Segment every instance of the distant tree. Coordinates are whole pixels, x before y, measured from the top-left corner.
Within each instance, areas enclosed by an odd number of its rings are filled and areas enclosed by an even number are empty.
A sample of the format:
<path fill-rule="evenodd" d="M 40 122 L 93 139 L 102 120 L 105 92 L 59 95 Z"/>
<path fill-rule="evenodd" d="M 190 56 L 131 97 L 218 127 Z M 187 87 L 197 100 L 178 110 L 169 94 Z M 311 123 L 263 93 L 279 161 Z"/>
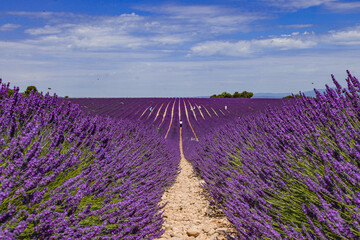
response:
<path fill-rule="evenodd" d="M 25 96 L 27 96 L 28 97 L 32 91 L 37 92 L 38 92 L 37 88 L 34 86 L 28 86 L 25 92 L 24 91 Z"/>
<path fill-rule="evenodd" d="M 294 95 L 289 95 L 282 98 L 283 99 L 295 98 L 293 97 L 298 98 L 302 97 L 298 94 Z"/>
<path fill-rule="evenodd" d="M 223 98 L 232 98 L 232 95 L 230 93 L 224 92 L 221 94 L 222 99 Z"/>
<path fill-rule="evenodd" d="M 69 98 L 69 96 L 65 96 L 64 98 Z"/>
<path fill-rule="evenodd" d="M 242 91 L 244 92 L 240 93 L 240 98 L 250 98 L 254 95 L 253 94 L 252 92 Z"/>
<path fill-rule="evenodd" d="M 233 93 L 233 98 L 241 98 L 241 94 L 239 92 L 235 91 L 234 95 Z"/>
<path fill-rule="evenodd" d="M 210 96 L 210 98 L 250 98 L 254 95 L 253 94 L 252 92 L 242 91 L 244 92 L 240 93 L 236 91 L 233 95 L 229 93 L 225 92 L 222 93 L 218 95 L 214 94 L 215 95 Z"/>

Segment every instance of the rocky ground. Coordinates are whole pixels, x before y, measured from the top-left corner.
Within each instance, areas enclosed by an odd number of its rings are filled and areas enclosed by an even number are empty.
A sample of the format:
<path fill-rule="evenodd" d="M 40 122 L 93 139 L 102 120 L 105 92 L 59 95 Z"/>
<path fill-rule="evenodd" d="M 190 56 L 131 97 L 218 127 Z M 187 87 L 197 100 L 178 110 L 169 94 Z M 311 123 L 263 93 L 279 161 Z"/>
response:
<path fill-rule="evenodd" d="M 226 239 L 224 232 L 227 231 L 231 233 L 233 228 L 221 211 L 210 206 L 210 205 L 203 194 L 203 190 L 200 186 L 202 180 L 193 171 L 192 165 L 182 155 L 180 165 L 181 171 L 177 177 L 175 184 L 163 194 L 161 205 L 167 202 L 167 204 L 164 209 L 164 216 L 165 222 L 163 226 L 166 231 L 160 239 L 184 240 L 189 239 L 207 240 L 218 239 Z M 180 148 L 182 153 L 182 145 L 180 140 Z"/>

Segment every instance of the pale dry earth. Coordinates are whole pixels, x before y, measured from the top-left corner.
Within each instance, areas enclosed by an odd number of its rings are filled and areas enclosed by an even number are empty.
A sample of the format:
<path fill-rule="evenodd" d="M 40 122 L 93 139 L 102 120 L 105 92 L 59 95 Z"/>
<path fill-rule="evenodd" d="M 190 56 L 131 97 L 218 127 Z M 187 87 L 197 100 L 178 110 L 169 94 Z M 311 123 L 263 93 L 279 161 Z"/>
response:
<path fill-rule="evenodd" d="M 205 182 L 198 176 L 194 172 L 192 166 L 184 157 L 182 149 L 181 129 L 180 132 L 180 144 L 181 158 L 180 165 L 181 171 L 177 177 L 174 185 L 165 192 L 162 198 L 161 205 L 167 202 L 167 204 L 164 208 L 164 214 L 163 214 L 165 221 L 163 228 L 166 232 L 158 239 L 165 240 L 163 239 L 181 240 L 192 239 L 203 240 L 226 239 L 224 232 L 233 232 L 233 227 L 223 214 L 221 210 L 212 207 L 203 194 L 203 190 L 200 185 Z"/>

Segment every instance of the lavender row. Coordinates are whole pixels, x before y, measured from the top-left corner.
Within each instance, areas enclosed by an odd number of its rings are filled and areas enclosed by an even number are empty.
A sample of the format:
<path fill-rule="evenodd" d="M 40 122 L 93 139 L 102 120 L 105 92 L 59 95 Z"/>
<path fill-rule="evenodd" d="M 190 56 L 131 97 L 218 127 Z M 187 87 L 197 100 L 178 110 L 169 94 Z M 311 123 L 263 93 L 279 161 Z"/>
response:
<path fill-rule="evenodd" d="M 69 103 L 58 104 L 56 96 L 32 94 L 27 98 L 19 94 L 19 89 L 15 89 L 12 96 L 8 97 L 8 85 L 2 84 L 0 92 L 0 156 L 0 239 L 128 239 L 153 239 L 162 235 L 162 224 L 161 209 L 158 204 L 165 189 L 171 185 L 177 173 L 180 158 L 178 148 L 168 143 L 155 132 L 136 122 L 96 116 L 84 115 L 77 105 Z"/>
<path fill-rule="evenodd" d="M 249 116 L 215 130 L 200 142 L 198 147 L 188 154 L 197 172 L 202 176 L 206 183 L 204 187 L 208 190 L 208 197 L 213 203 L 222 208 L 227 217 L 234 225 L 237 231 L 231 238 L 240 239 L 360 239 L 360 101 L 359 96 L 360 82 L 348 72 L 347 85 L 349 90 L 343 89 L 333 77 L 336 91 L 327 86 L 327 91 L 323 95 L 317 92 L 317 98 L 308 98 L 304 96 L 281 108 L 269 110 L 265 113 Z"/>
<path fill-rule="evenodd" d="M 166 135 L 171 120 L 172 108 L 177 111 L 180 103 L 180 109 L 184 112 L 181 116 L 183 121 L 183 127 L 190 129 L 190 123 L 193 127 L 195 134 L 201 136 L 210 129 L 226 123 L 236 118 L 242 117 L 251 113 L 258 111 L 262 111 L 270 105 L 274 106 L 281 105 L 286 101 L 279 99 L 223 99 L 179 98 L 130 98 L 96 99 L 89 98 L 85 99 L 63 99 L 63 101 L 70 101 L 79 104 L 82 109 L 94 115 L 108 116 L 116 118 L 125 119 L 138 120 L 144 122 L 149 127 L 156 129 L 162 136 Z M 179 122 L 173 122 L 172 128 L 179 128 Z M 188 139 L 190 140 L 196 137 L 191 129 L 188 135 L 194 135 Z M 185 106 L 187 109 L 189 121 L 185 115 Z M 177 104 L 173 105 L 174 101 Z"/>

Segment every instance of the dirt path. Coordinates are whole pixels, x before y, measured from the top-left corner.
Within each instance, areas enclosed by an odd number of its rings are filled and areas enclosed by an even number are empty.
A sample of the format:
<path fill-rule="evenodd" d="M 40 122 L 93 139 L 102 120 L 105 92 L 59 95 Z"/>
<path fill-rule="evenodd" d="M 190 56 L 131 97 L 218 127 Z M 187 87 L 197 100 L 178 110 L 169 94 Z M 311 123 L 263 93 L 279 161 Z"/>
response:
<path fill-rule="evenodd" d="M 155 119 L 152 121 L 155 122 L 158 116 L 160 111 L 162 108 L 163 104 L 161 104 L 161 105 L 157 112 Z"/>
<path fill-rule="evenodd" d="M 205 109 L 211 119 L 211 114 L 210 113 L 206 108 L 205 106 L 202 107 Z"/>
<path fill-rule="evenodd" d="M 218 115 L 215 110 L 211 107 L 211 108 L 215 114 L 217 117 Z"/>
<path fill-rule="evenodd" d="M 140 121 L 141 118 L 149 108 L 148 106 L 143 112 L 139 118 Z"/>
<path fill-rule="evenodd" d="M 203 119 L 205 120 L 205 118 L 202 112 L 200 107 L 198 107 L 200 106 L 196 104 L 196 106 L 200 113 Z"/>
<path fill-rule="evenodd" d="M 196 121 L 198 121 L 197 118 L 194 107 L 192 106 L 189 100 L 188 99 L 188 103 L 190 107 Z"/>
<path fill-rule="evenodd" d="M 176 101 L 176 99 L 175 99 L 172 107 L 171 118 L 169 126 L 166 134 L 164 138 L 166 139 L 170 130 L 172 125 L 174 112 L 174 108 Z"/>
<path fill-rule="evenodd" d="M 187 109 L 185 101 L 183 99 L 183 102 L 184 106 L 187 119 L 189 125 L 192 130 L 193 133 L 196 139 L 196 141 L 200 141 L 199 140 L 193 128 L 189 119 L 189 115 Z M 180 144 L 182 144 L 181 131 L 181 128 L 180 131 Z M 181 146 L 181 152 L 182 150 L 182 145 Z"/>
<path fill-rule="evenodd" d="M 164 209 L 164 217 L 165 221 L 164 226 L 165 232 L 160 239 L 184 240 L 188 239 L 209 240 L 213 240 L 217 238 L 222 239 L 226 239 L 223 231 L 231 231 L 231 225 L 220 210 L 216 210 L 209 206 L 209 202 L 205 198 L 202 193 L 203 189 L 199 186 L 203 181 L 197 176 L 195 174 L 191 165 L 184 157 L 182 147 L 181 128 L 180 130 L 180 142 L 181 160 L 180 164 L 181 170 L 173 186 L 164 193 L 161 204 L 167 203 Z"/>

